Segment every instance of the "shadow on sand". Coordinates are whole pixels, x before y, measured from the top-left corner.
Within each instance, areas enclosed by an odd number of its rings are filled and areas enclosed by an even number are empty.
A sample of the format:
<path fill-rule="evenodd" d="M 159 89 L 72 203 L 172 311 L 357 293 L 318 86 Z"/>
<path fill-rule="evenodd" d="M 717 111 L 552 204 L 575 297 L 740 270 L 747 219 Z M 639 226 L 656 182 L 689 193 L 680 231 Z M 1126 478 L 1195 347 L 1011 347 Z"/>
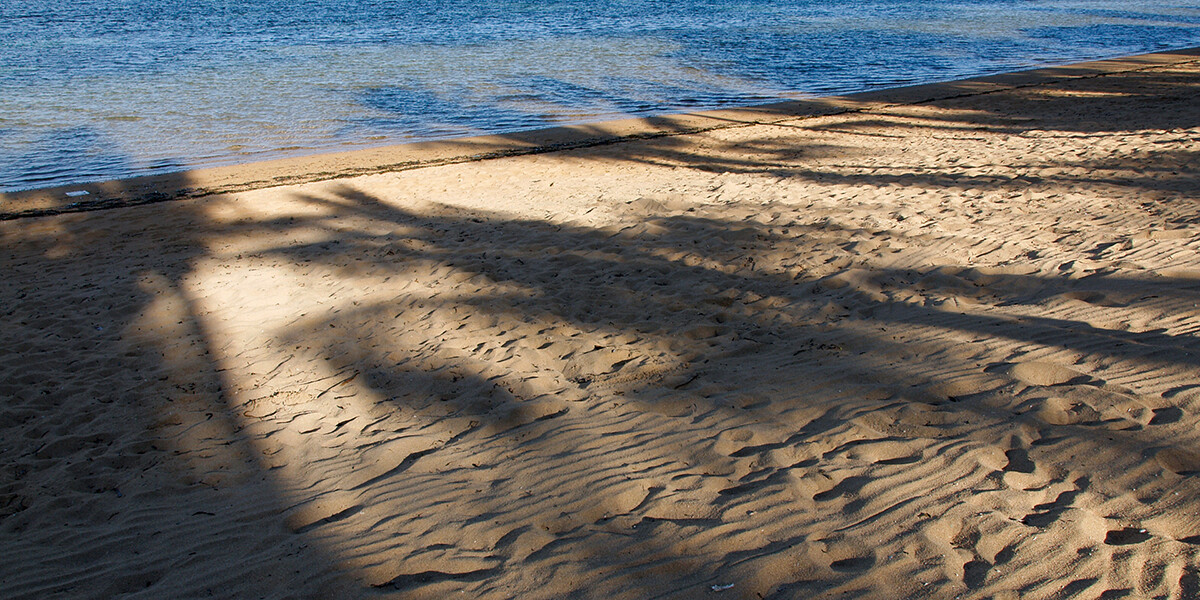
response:
<path fill-rule="evenodd" d="M 72 596 L 438 597 L 462 589 L 473 596 L 690 597 L 730 589 L 740 597 L 887 597 L 898 579 L 929 580 L 927 596 L 1000 591 L 1011 581 L 1032 595 L 1049 595 L 1047 583 L 1023 578 L 1054 550 L 1023 536 L 1072 526 L 1091 498 L 1135 492 L 1145 515 L 1161 514 L 1156 498 L 1183 491 L 1172 510 L 1194 510 L 1193 455 L 1175 449 L 1181 430 L 1193 425 L 1197 385 L 1182 384 L 1150 397 L 1115 380 L 1187 380 L 1200 359 L 1193 314 L 1200 287 L 1195 277 L 1100 269 L 1084 277 L 942 265 L 904 268 L 883 264 L 897 233 L 797 223 L 798 211 L 768 206 L 740 214 L 639 205 L 609 226 L 560 223 L 450 207 L 414 208 L 343 183 L 302 191 L 261 209 L 222 197 L 11 221 L 4 225 L 0 389 L 3 434 L 0 515 L 5 561 L 0 581 L 12 597 Z M 943 170 L 920 174 L 822 172 L 804 168 L 805 154 L 839 150 L 777 143 L 701 150 L 679 136 L 587 151 L 596 160 L 758 174 L 825 185 L 1001 190 L 1106 185 L 1170 199 L 1146 208 L 1174 224 L 1196 223 L 1194 152 L 1140 150 L 1148 162 L 1140 174 L 1125 174 L 1122 162 L 1054 160 L 1062 174 L 1012 177 Z M 990 115 L 951 99 L 962 120 L 915 117 L 889 134 L 915 136 L 918 130 L 1087 135 L 1194 128 L 1196 91 L 1194 77 L 1168 72 L 1141 77 L 1139 87 L 1107 91 L 1101 78 L 1000 104 Z M 1157 540 L 1194 548 L 1198 532 L 1129 529 L 1096 515 L 1095 551 Z M 1080 559 L 1058 588 L 1068 596 L 1108 585 L 1092 575 L 1111 567 Z M 1167 327 L 1112 327 L 1076 315 L 1111 314 L 1119 321 L 1147 305 Z M 874 240 L 876 249 L 822 264 L 830 244 Z M 1160 587 L 1196 594 L 1196 574 L 1186 569 Z M 1150 561 L 1168 571 L 1196 551 L 1173 549 Z M 874 116 L 839 119 L 839 132 L 861 130 Z M 1007 499 L 992 505 L 966 504 L 989 493 Z"/>

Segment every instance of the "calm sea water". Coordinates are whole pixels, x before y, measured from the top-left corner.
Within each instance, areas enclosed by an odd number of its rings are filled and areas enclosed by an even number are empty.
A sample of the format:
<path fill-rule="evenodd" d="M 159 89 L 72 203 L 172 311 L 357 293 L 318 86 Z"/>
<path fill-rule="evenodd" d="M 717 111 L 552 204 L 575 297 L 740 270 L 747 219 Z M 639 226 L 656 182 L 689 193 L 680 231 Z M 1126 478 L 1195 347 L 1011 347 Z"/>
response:
<path fill-rule="evenodd" d="M 1166 49 L 1200 46 L 1200 0 L 487 0 L 0 0 L 0 192 L 319 152 L 642 115 L 669 113 L 927 82 Z"/>

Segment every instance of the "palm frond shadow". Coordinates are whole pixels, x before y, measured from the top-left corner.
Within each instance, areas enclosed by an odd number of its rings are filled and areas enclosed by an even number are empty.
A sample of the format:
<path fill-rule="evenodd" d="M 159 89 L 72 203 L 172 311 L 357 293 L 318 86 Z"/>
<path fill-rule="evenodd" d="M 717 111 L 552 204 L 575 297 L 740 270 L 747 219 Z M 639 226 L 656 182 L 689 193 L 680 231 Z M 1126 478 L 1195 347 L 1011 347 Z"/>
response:
<path fill-rule="evenodd" d="M 399 277 L 449 289 L 405 294 L 391 301 L 358 304 L 280 333 L 285 343 L 307 343 L 339 373 L 356 372 L 369 396 L 429 425 L 455 420 L 452 440 L 372 482 L 371 501 L 385 508 L 401 490 L 426 489 L 409 501 L 431 509 L 481 480 L 496 481 L 490 497 L 477 497 L 458 523 L 466 527 L 484 517 L 513 538 L 497 544 L 487 568 L 422 578 L 408 572 L 380 583 L 387 589 L 434 591 L 425 583 L 467 585 L 479 594 L 495 590 L 521 563 L 546 557 L 518 552 L 511 540 L 538 529 L 546 547 L 589 557 L 586 569 L 612 574 L 592 582 L 598 594 L 671 595 L 720 584 L 722 578 L 660 573 L 700 560 L 718 573 L 754 580 L 765 556 L 819 539 L 830 545 L 850 543 L 851 533 L 792 523 L 789 539 L 726 554 L 682 549 L 663 540 L 724 530 L 772 502 L 795 502 L 806 510 L 833 498 L 841 510 L 868 516 L 879 507 L 862 488 L 878 482 L 854 474 L 833 489 L 796 497 L 790 473 L 815 471 L 828 458 L 855 454 L 854 445 L 826 448 L 822 439 L 846 428 L 864 428 L 865 443 L 911 443 L 927 449 L 912 456 L 883 457 L 878 464 L 902 466 L 929 459 L 948 438 L 961 448 L 1003 448 L 1032 428 L 1046 447 L 1073 460 L 1049 468 L 1070 483 L 1070 473 L 1110 474 L 1114 480 L 1170 443 L 1147 426 L 1166 415 L 1128 390 L 1080 372 L 1031 376 L 1020 355 L 1032 346 L 1088 359 L 1177 372 L 1196 368 L 1200 345 L 1190 336 L 1104 329 L 1089 323 L 1005 312 L 1059 298 L 1115 306 L 1154 297 L 1182 306 L 1200 298 L 1200 282 L 1180 277 L 1128 278 L 1104 273 L 1083 279 L 942 269 L 883 269 L 861 264 L 818 277 L 770 259 L 773 250 L 822 231 L 758 222 L 730 222 L 709 216 L 678 214 L 602 229 L 441 208 L 436 215 L 408 210 L 346 185 L 325 194 L 298 197 L 326 215 L 306 228 L 329 226 L 329 245 L 275 249 L 288 261 L 311 260 L 351 277 Z M 754 589 L 783 594 L 856 586 L 866 598 L 887 586 L 851 566 L 853 557 L 829 574 L 790 587 L 777 581 Z M 716 487 L 689 491 L 705 510 L 673 513 L 661 483 L 633 486 L 609 474 L 624 468 L 653 483 L 696 477 Z M 1007 463 L 965 470 L 981 489 L 991 489 L 1005 472 L 1032 473 L 1026 450 L 1008 450 Z M 1059 415 L 1046 407 L 1046 394 L 1107 400 L 1085 419 Z M 616 526 L 642 528 L 619 558 L 605 550 Z M 941 302 L 955 298 L 975 299 L 993 310 L 956 311 Z M 649 421 L 675 423 L 652 430 L 678 432 L 652 441 L 634 425 Z M 374 234 L 360 235 L 346 224 L 370 221 Z M 605 438 L 619 433 L 637 441 L 637 450 Z M 662 576 L 651 584 L 632 575 L 644 569 Z"/>

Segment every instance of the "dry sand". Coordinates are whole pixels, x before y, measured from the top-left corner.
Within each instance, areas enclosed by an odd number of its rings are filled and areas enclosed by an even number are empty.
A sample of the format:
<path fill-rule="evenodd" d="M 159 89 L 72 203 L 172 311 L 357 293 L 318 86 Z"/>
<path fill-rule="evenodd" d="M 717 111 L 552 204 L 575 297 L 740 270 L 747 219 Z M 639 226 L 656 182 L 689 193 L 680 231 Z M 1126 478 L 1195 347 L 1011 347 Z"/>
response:
<path fill-rule="evenodd" d="M 156 179 L 153 185 L 201 197 L 117 209 L 13 219 L 0 223 L 0 597 L 213 597 L 580 598 L 1199 598 L 1200 574 L 1200 54 L 1175 54 L 808 103 L 789 116 L 784 108 L 662 121 L 689 132 L 539 154 L 444 164 L 389 172 L 383 159 L 369 175 L 254 190 L 194 173 Z M 0 198 L 9 216 L 79 209 L 46 192 Z M 141 202 L 137 181 L 94 187 Z"/>

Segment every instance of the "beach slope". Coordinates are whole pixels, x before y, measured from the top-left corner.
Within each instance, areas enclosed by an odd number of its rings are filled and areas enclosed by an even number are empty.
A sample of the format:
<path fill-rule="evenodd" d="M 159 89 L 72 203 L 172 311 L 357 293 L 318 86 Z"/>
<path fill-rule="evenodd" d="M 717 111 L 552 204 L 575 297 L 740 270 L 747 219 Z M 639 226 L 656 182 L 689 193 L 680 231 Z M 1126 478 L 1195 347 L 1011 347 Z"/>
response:
<path fill-rule="evenodd" d="M 312 597 L 479 598 L 1198 598 L 1200 582 L 1200 54 L 1181 52 L 778 106 L 457 142 L 431 150 L 405 148 L 295 162 L 88 186 L 86 198 L 52 190 L 3 197 L 0 240 L 0 595 L 10 598 Z"/>

